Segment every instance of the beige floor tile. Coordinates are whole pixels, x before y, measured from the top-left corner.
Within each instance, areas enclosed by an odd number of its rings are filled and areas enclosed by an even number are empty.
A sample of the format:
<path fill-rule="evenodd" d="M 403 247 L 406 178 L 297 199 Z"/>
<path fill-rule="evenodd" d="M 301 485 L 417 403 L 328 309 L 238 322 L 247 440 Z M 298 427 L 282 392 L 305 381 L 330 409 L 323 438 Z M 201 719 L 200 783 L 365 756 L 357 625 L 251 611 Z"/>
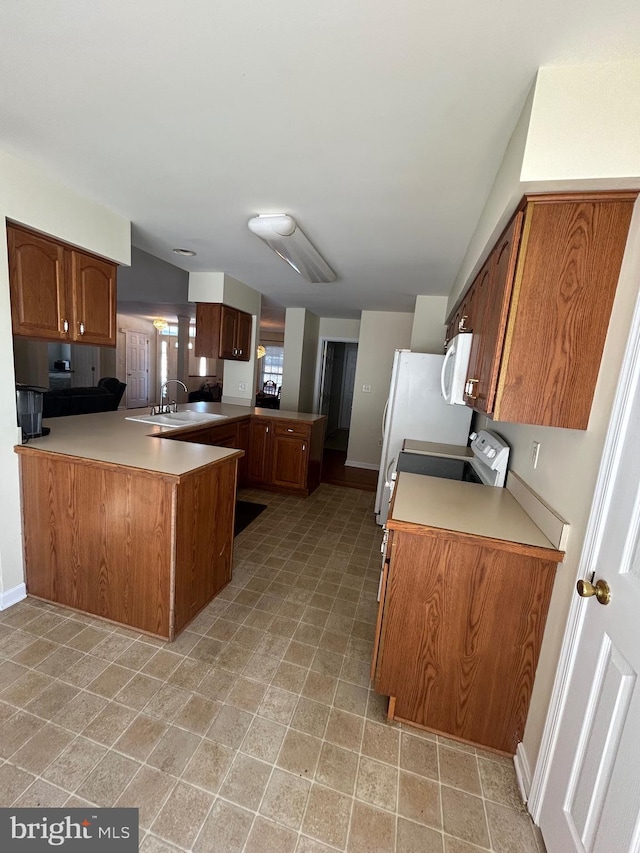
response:
<path fill-rule="evenodd" d="M 44 721 L 39 718 L 24 711 L 11 708 L 13 715 L 2 724 L 2 735 L 0 738 L 0 757 L 4 758 L 8 758 L 33 736 L 44 725 Z"/>
<path fill-rule="evenodd" d="M 435 782 L 400 770 L 398 794 L 398 814 L 414 821 L 439 829 L 441 828 L 441 817 L 440 786 Z"/>
<path fill-rule="evenodd" d="M 79 693 L 52 718 L 53 722 L 62 727 L 75 732 L 80 732 L 107 706 L 107 700 L 88 692 L 83 691 Z"/>
<path fill-rule="evenodd" d="M 182 775 L 183 780 L 189 783 L 213 793 L 217 792 L 233 761 L 235 751 L 218 743 L 204 740 L 198 746 Z"/>
<path fill-rule="evenodd" d="M 159 811 L 165 799 L 176 783 L 175 779 L 153 768 L 143 765 L 115 802 L 116 807 L 139 808 L 139 827 L 149 828 Z"/>
<path fill-rule="evenodd" d="M 56 680 L 25 705 L 25 709 L 29 712 L 46 719 L 51 719 L 62 709 L 69 705 L 71 701 L 79 692 L 77 688 Z"/>
<path fill-rule="evenodd" d="M 315 775 L 316 782 L 346 794 L 353 794 L 358 768 L 358 757 L 356 753 L 342 748 L 330 743 L 324 742 L 322 747 Z"/>
<path fill-rule="evenodd" d="M 77 789 L 77 795 L 90 801 L 101 807 L 112 807 L 117 799 L 140 767 L 139 763 L 117 753 L 109 751 L 90 773 Z"/>
<path fill-rule="evenodd" d="M 193 847 L 194 853 L 242 853 L 254 819 L 254 815 L 244 809 L 217 798 L 207 818 Z"/>
<path fill-rule="evenodd" d="M 297 704 L 298 699 L 297 695 L 275 687 L 269 687 L 258 710 L 258 714 L 280 723 L 284 725 L 288 725 L 292 718 Z"/>
<path fill-rule="evenodd" d="M 170 726 L 160 739 L 148 758 L 147 763 L 163 772 L 179 777 L 202 740 L 192 733 L 176 727 Z"/>
<path fill-rule="evenodd" d="M 59 648 L 56 643 L 44 638 L 40 638 L 34 640 L 12 657 L 15 665 L 19 664 L 26 667 L 35 667 L 39 664 L 46 658 Z"/>
<path fill-rule="evenodd" d="M 78 737 L 43 771 L 42 776 L 55 785 L 70 791 L 75 791 L 78 787 L 106 754 L 107 749 L 82 737 Z"/>
<path fill-rule="evenodd" d="M 322 743 L 319 739 L 290 728 L 285 737 L 277 761 L 278 766 L 305 778 L 312 779 L 314 774 Z"/>
<path fill-rule="evenodd" d="M 10 763 L 6 763 L 0 766 L 0 801 L 4 807 L 9 806 L 25 792 L 35 780 L 35 776 L 17 767 Z"/>
<path fill-rule="evenodd" d="M 303 818 L 311 783 L 305 779 L 279 769 L 275 769 L 268 784 L 260 809 L 261 814 L 279 823 L 296 830 L 300 827 Z"/>
<path fill-rule="evenodd" d="M 384 724 L 380 724 L 367 720 L 364 725 L 364 732 L 362 742 L 362 754 L 383 762 L 394 765 L 398 764 L 400 733 L 396 728 Z"/>
<path fill-rule="evenodd" d="M 491 760 L 480 758 L 478 762 L 483 793 L 485 798 L 522 811 L 526 810 L 522 800 L 513 764 L 502 763 Z"/>
<path fill-rule="evenodd" d="M 8 686 L 20 678 L 28 672 L 27 668 L 11 660 L 2 660 L 0 663 L 0 692 Z"/>
<path fill-rule="evenodd" d="M 221 796 L 241 806 L 254 810 L 258 808 L 272 771 L 272 766 L 245 755 L 238 753 L 232 766 L 228 773 L 220 791 Z"/>
<path fill-rule="evenodd" d="M 486 821 L 483 801 L 479 798 L 459 790 L 443 786 L 442 791 L 443 827 L 445 832 L 473 844 L 487 847 L 489 843 L 489 835 Z"/>
<path fill-rule="evenodd" d="M 477 758 L 474 754 L 438 745 L 440 779 L 443 784 L 462 789 L 470 793 L 480 795 L 482 794 Z"/>
<path fill-rule="evenodd" d="M 195 691 L 209 672 L 210 668 L 208 664 L 189 658 L 182 658 L 181 662 L 178 666 L 167 679 L 169 683 L 176 687 L 191 691 Z"/>
<path fill-rule="evenodd" d="M 235 683 L 237 676 L 227 671 L 213 668 L 208 673 L 201 681 L 197 689 L 198 693 L 211 700 L 223 702 L 227 697 L 232 688 Z"/>
<path fill-rule="evenodd" d="M 35 667 L 38 671 L 56 678 L 62 677 L 66 673 L 72 670 L 81 661 L 84 656 L 83 652 L 64 646 L 58 647 L 39 664 Z"/>
<path fill-rule="evenodd" d="M 240 676 L 235 683 L 226 700 L 227 704 L 251 713 L 255 713 L 260 705 L 266 691 L 266 686 L 262 683 Z"/>
<path fill-rule="evenodd" d="M 109 664 L 88 684 L 87 689 L 106 698 L 112 699 L 135 674 L 135 672 L 117 664 Z"/>
<path fill-rule="evenodd" d="M 208 739 L 213 740 L 232 748 L 237 749 L 242 742 L 249 727 L 253 721 L 253 717 L 250 713 L 225 704 L 220 709 L 206 735 Z"/>
<path fill-rule="evenodd" d="M 126 730 L 116 742 L 115 748 L 134 758 L 142 761 L 148 757 L 168 728 L 167 724 L 159 720 L 141 714 L 133 720 Z"/>
<path fill-rule="evenodd" d="M 33 670 L 28 670 L 23 676 L 9 684 L 0 694 L 0 698 L 4 701 L 19 707 L 24 708 L 31 701 L 40 694 L 48 687 L 54 683 L 54 679 L 50 677 Z"/>
<path fill-rule="evenodd" d="M 338 681 L 335 677 L 313 671 L 309 671 L 306 680 L 302 689 L 302 695 L 309 699 L 329 705 L 333 704 L 335 694 Z"/>
<path fill-rule="evenodd" d="M 151 827 L 152 832 L 168 842 L 178 845 L 183 848 L 189 849 L 197 837 L 199 833 L 213 801 L 213 796 L 192 786 L 179 782 L 170 794 Z"/>
<path fill-rule="evenodd" d="M 242 672 L 245 677 L 262 682 L 267 685 L 270 683 L 277 670 L 280 663 L 278 659 L 256 651 L 250 658 Z"/>
<path fill-rule="evenodd" d="M 328 844 L 343 849 L 346 843 L 351 812 L 352 798 L 314 783 L 310 792 L 307 808 L 302 827 L 302 831 L 313 838 Z"/>
<path fill-rule="evenodd" d="M 329 706 L 309 700 L 301 696 L 299 700 L 291 722 L 292 727 L 311 735 L 322 738 L 324 734 L 329 716 L 330 710 Z"/>
<path fill-rule="evenodd" d="M 443 838 L 442 833 L 431 828 L 400 817 L 397 823 L 397 853 L 443 853 Z"/>
<path fill-rule="evenodd" d="M 433 779 L 438 780 L 438 756 L 436 743 L 410 735 L 406 732 L 402 732 L 400 750 L 400 768 Z"/>
<path fill-rule="evenodd" d="M 137 671 L 141 669 L 148 661 L 152 657 L 156 654 L 157 648 L 147 643 L 135 641 L 118 657 L 117 664 Z"/>
<path fill-rule="evenodd" d="M 272 686 L 292 692 L 299 693 L 304 685 L 308 672 L 307 668 L 302 667 L 282 661 L 272 679 Z"/>
<path fill-rule="evenodd" d="M 538 845 L 532 827 L 531 819 L 527 813 L 490 802 L 486 802 L 486 808 L 492 845 L 496 853 L 511 853 L 516 850 L 520 853 L 538 853 Z"/>
<path fill-rule="evenodd" d="M 121 705 L 115 702 L 110 702 L 85 728 L 82 733 L 86 737 L 110 747 L 126 729 L 136 716 L 136 712 L 132 709 Z"/>
<path fill-rule="evenodd" d="M 197 695 L 192 695 L 187 702 L 174 718 L 174 725 L 200 735 L 205 734 L 220 711 L 222 707 L 220 703 L 209 700 Z"/>
<path fill-rule="evenodd" d="M 334 701 L 336 707 L 354 714 L 364 716 L 366 712 L 368 697 L 368 690 L 348 682 L 339 681 L 337 685 Z"/>
<path fill-rule="evenodd" d="M 297 841 L 297 834 L 291 830 L 283 827 L 259 817 L 252 828 L 249 838 L 246 844 L 244 853 L 294 853 Z"/>
<path fill-rule="evenodd" d="M 444 847 L 445 853 L 486 853 L 486 848 L 471 844 L 460 839 L 444 834 Z M 518 853 L 520 852 L 515 850 L 511 853 Z"/>
<path fill-rule="evenodd" d="M 291 640 L 283 661 L 290 663 L 306 668 L 310 667 L 317 649 L 313 646 L 293 640 Z"/>
<path fill-rule="evenodd" d="M 353 806 L 347 848 L 348 853 L 370 853 L 374 850 L 378 853 L 395 853 L 396 820 L 394 815 L 388 813 L 356 801 Z M 403 853 L 407 852 L 401 848 Z"/>
<path fill-rule="evenodd" d="M 359 750 L 362 738 L 364 724 L 365 720 L 361 717 L 336 708 L 332 708 L 330 714 L 325 736 L 326 740 L 350 750 Z"/>
<path fill-rule="evenodd" d="M 395 812 L 397 804 L 398 776 L 397 768 L 387 765 L 364 756 L 360 757 L 356 788 L 356 797 L 372 805 Z"/>
<path fill-rule="evenodd" d="M 74 739 L 74 735 L 57 726 L 47 723 L 34 734 L 11 758 L 11 762 L 17 766 L 29 772 L 40 775 L 50 763 L 56 759 L 60 754 Z"/>
<path fill-rule="evenodd" d="M 191 695 L 187 692 L 169 684 L 165 683 L 153 696 L 144 708 L 146 714 L 163 720 L 167 722 L 172 722 L 185 705 Z"/>
<path fill-rule="evenodd" d="M 14 803 L 15 807 L 20 808 L 59 808 L 63 806 L 68 797 L 68 792 L 41 779 L 34 782 Z"/>
<path fill-rule="evenodd" d="M 300 835 L 296 849 L 296 853 L 331 853 L 337 849 L 328 846 L 316 840 L 306 836 Z"/>
<path fill-rule="evenodd" d="M 364 661 L 360 661 L 352 658 L 344 657 L 340 676 L 340 680 L 349 682 L 365 688 L 369 688 L 370 682 L 370 664 Z"/>
<path fill-rule="evenodd" d="M 182 656 L 174 653 L 165 649 L 159 649 L 156 653 L 142 668 L 143 672 L 152 677 L 164 680 L 167 680 L 171 674 L 183 660 Z"/>
<path fill-rule="evenodd" d="M 275 762 L 287 730 L 284 726 L 263 717 L 256 716 L 252 722 L 241 745 L 241 751 L 264 761 L 271 763 Z"/>

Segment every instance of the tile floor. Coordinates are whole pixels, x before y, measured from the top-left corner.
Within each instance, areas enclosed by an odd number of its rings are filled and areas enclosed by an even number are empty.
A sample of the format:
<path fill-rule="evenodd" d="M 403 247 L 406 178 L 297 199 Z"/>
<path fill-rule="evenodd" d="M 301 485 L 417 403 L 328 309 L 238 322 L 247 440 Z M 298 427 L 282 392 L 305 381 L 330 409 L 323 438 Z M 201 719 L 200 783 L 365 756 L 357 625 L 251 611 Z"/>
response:
<path fill-rule="evenodd" d="M 521 803 L 511 761 L 386 721 L 384 699 L 371 690 L 368 676 L 376 612 L 380 533 L 373 521 L 373 494 L 324 484 L 307 500 L 246 490 L 241 497 L 267 503 L 269 508 L 236 539 L 234 580 L 172 645 L 29 599 L 0 614 L 0 806 L 122 805 L 140 807 L 141 849 L 145 853 L 180 850 L 257 853 L 318 853 L 335 850 L 357 853 L 471 853 L 489 850 L 507 853 L 539 853 L 545 848 Z"/>

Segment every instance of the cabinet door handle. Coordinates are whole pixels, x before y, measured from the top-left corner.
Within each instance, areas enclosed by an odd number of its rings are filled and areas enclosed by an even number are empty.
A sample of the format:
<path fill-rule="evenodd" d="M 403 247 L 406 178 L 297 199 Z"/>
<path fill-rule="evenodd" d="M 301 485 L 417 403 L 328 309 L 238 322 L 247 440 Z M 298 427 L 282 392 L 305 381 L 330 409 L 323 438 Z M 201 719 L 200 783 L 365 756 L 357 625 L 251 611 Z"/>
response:
<path fill-rule="evenodd" d="M 79 322 L 79 333 L 80 335 L 84 335 L 85 331 L 85 326 L 83 322 Z"/>
<path fill-rule="evenodd" d="M 477 399 L 477 394 L 473 393 L 474 389 L 474 385 L 478 384 L 479 379 L 471 379 L 466 383 L 465 390 L 465 395 L 473 400 Z"/>
<path fill-rule="evenodd" d="M 295 431 L 291 428 L 287 428 L 287 432 L 289 433 L 293 433 Z"/>
<path fill-rule="evenodd" d="M 265 433 L 268 434 L 269 432 L 269 426 L 267 426 L 265 430 Z"/>
<path fill-rule="evenodd" d="M 466 322 L 468 319 L 468 315 L 463 315 L 459 321 L 458 326 L 458 331 L 461 332 L 465 332 L 469 330 L 466 326 Z"/>
<path fill-rule="evenodd" d="M 305 452 L 306 450 L 306 445 L 304 442 L 302 446 L 302 451 Z"/>
<path fill-rule="evenodd" d="M 69 324 L 68 320 L 64 319 L 62 321 L 62 330 L 64 333 L 68 333 L 69 329 Z"/>

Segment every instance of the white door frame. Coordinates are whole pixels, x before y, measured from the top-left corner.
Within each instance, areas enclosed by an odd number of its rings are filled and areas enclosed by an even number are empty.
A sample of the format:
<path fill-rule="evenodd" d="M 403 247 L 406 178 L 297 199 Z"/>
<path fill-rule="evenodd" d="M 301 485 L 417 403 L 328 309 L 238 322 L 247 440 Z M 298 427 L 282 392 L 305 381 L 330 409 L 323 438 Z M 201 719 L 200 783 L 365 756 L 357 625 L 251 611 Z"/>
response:
<path fill-rule="evenodd" d="M 576 579 L 588 577 L 594 571 L 603 529 L 611 501 L 615 480 L 615 475 L 622 447 L 621 438 L 628 426 L 634 396 L 640 392 L 640 294 L 636 302 L 606 436 L 589 519 Z M 582 599 L 574 594 L 571 601 L 564 638 L 537 762 L 532 778 L 527 807 L 535 823 L 538 823 L 548 780 L 571 675 L 576 660 L 582 624 L 585 612 Z"/>
<path fill-rule="evenodd" d="M 322 364 L 324 348 L 326 342 L 352 343 L 359 344 L 358 339 L 333 336 L 323 336 L 318 339 L 318 344 L 316 360 L 316 371 L 314 387 L 313 408 L 313 413 L 319 413 L 319 408 L 320 386 L 322 374 Z"/>

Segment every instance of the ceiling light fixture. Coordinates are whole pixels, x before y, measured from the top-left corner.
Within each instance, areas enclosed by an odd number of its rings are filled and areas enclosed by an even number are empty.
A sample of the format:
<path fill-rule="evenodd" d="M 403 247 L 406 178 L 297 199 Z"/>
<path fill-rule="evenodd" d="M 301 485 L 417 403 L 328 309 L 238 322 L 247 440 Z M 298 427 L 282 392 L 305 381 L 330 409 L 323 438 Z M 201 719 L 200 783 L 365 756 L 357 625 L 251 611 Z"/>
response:
<path fill-rule="evenodd" d="M 311 282 L 330 282 L 336 280 L 336 274 L 322 257 L 297 225 L 296 221 L 290 216 L 286 214 L 277 214 L 273 215 L 259 215 L 249 220 L 248 225 L 249 229 L 269 246 L 281 259 L 285 261 L 299 274 Z"/>
<path fill-rule="evenodd" d="M 258 345 L 257 350 L 257 359 L 259 359 L 263 358 L 266 354 L 266 349 L 264 345 Z"/>
<path fill-rule="evenodd" d="M 152 322 L 155 328 L 160 332 L 166 330 L 169 325 L 167 321 L 161 318 L 155 318 Z"/>
<path fill-rule="evenodd" d="M 183 248 L 175 248 L 172 250 L 175 254 L 186 257 L 191 257 L 196 256 L 197 253 L 195 251 Z"/>

